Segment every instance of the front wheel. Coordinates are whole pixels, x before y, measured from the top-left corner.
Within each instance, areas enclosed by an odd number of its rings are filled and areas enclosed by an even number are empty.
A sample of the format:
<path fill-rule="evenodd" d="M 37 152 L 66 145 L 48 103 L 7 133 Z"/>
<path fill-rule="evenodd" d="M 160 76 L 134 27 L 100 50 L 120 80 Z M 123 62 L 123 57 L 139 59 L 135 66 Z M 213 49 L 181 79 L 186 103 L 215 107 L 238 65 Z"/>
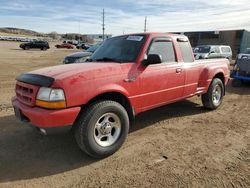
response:
<path fill-rule="evenodd" d="M 205 108 L 213 110 L 217 108 L 221 105 L 225 90 L 224 85 L 221 79 L 217 78 L 216 78 L 214 79 L 213 79 L 211 84 L 210 85 L 208 90 L 207 93 L 203 94 L 202 97 L 202 102 Z"/>
<path fill-rule="evenodd" d="M 122 105 L 114 101 L 104 100 L 106 101 L 99 101 L 92 104 L 80 114 L 76 123 L 75 136 L 77 142 L 80 148 L 89 155 L 95 158 L 103 158 L 109 156 L 115 152 L 121 147 L 125 140 L 127 136 L 129 129 L 129 120 L 127 112 Z"/>

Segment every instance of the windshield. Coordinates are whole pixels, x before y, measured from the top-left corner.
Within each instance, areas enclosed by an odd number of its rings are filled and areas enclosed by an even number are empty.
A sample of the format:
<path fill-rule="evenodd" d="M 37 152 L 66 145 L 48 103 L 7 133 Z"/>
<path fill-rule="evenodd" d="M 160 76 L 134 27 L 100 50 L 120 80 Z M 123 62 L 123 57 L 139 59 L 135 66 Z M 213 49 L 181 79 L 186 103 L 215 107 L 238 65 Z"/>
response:
<path fill-rule="evenodd" d="M 96 49 L 102 44 L 97 44 L 92 46 L 85 51 L 90 52 L 92 53 L 96 51 Z"/>
<path fill-rule="evenodd" d="M 210 46 L 199 46 L 195 48 L 194 52 L 197 53 L 209 53 L 211 48 Z"/>
<path fill-rule="evenodd" d="M 248 48 L 242 53 L 246 54 L 250 54 L 250 48 Z"/>
<path fill-rule="evenodd" d="M 126 35 L 124 36 L 114 37 L 106 40 L 95 52 L 91 57 L 90 61 L 105 61 L 124 62 L 135 62 L 136 59 L 141 49 L 145 42 L 146 36 L 144 35 Z"/>

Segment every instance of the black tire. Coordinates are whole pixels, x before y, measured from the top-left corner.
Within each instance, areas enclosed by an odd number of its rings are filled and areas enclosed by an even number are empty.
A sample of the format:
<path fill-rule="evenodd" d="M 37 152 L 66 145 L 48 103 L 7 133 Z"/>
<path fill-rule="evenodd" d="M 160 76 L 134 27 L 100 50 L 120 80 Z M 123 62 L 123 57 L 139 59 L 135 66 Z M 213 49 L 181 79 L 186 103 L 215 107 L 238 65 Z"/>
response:
<path fill-rule="evenodd" d="M 41 50 L 46 51 L 47 49 L 47 47 L 42 47 Z"/>
<path fill-rule="evenodd" d="M 237 79 L 233 79 L 232 82 L 232 86 L 235 87 L 240 87 L 242 84 L 242 80 Z"/>
<path fill-rule="evenodd" d="M 225 91 L 225 88 L 223 83 L 221 79 L 217 78 L 216 78 L 214 79 L 213 79 L 208 89 L 207 93 L 203 94 L 202 97 L 202 102 L 204 107 L 208 109 L 212 110 L 216 109 L 221 105 Z M 216 91 L 217 89 L 221 91 L 220 96 L 218 93 L 218 100 L 214 99 L 213 93 L 215 89 Z"/>
<path fill-rule="evenodd" d="M 29 50 L 31 48 L 29 46 L 25 46 L 24 49 L 25 50 Z"/>
<path fill-rule="evenodd" d="M 125 140 L 127 136 L 129 129 L 129 118 L 127 112 L 122 105 L 114 101 L 105 100 L 103 101 L 98 101 L 92 104 L 85 109 L 79 116 L 75 124 L 75 137 L 78 144 L 81 149 L 89 155 L 95 158 L 103 158 L 113 154 L 115 152 L 121 147 Z M 116 141 L 111 145 L 104 147 L 97 143 L 95 135 L 96 133 L 96 125 L 102 116 L 109 113 L 115 114 L 119 118 L 121 127 L 119 131 L 120 131 Z"/>

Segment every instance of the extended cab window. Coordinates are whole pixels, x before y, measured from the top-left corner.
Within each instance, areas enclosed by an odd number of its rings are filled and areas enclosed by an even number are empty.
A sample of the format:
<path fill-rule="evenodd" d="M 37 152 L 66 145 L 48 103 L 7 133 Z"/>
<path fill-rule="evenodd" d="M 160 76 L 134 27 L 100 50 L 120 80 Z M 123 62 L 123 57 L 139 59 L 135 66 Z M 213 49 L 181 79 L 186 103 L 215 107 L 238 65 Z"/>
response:
<path fill-rule="evenodd" d="M 154 40 L 149 49 L 148 54 L 159 54 L 161 56 L 162 60 L 163 63 L 167 63 L 176 62 L 175 49 L 174 51 L 173 43 L 170 41 L 162 39 L 157 39 L 155 40 Z"/>
<path fill-rule="evenodd" d="M 178 40 L 178 44 L 179 44 L 183 59 L 184 62 L 193 62 L 194 60 L 193 54 L 191 48 L 190 44 L 189 44 L 188 40 Z"/>
<path fill-rule="evenodd" d="M 211 51 L 212 52 L 213 51 L 215 53 L 220 53 L 220 50 L 218 46 L 216 46 L 212 48 Z"/>
<path fill-rule="evenodd" d="M 230 53 L 231 51 L 229 47 L 221 47 L 222 53 Z"/>

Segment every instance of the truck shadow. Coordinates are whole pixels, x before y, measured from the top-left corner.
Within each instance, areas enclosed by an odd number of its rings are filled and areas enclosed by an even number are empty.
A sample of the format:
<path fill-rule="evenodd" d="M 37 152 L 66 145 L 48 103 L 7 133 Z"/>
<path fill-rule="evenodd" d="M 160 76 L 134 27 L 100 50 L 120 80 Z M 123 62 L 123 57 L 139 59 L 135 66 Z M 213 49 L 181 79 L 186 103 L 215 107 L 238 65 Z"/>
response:
<path fill-rule="evenodd" d="M 172 118 L 189 116 L 209 112 L 204 107 L 199 105 L 199 104 L 192 102 L 188 100 L 184 100 L 176 103 L 171 104 L 161 107 L 149 111 L 143 112 L 145 113 L 140 114 L 136 117 L 136 121 L 135 125 L 130 128 L 130 132 L 134 132 L 141 129 L 149 126 L 161 121 L 168 120 Z"/>
<path fill-rule="evenodd" d="M 89 157 L 80 150 L 77 145 L 72 134 L 71 133 L 60 135 L 43 136 L 39 134 L 34 130 L 20 123 L 15 119 L 14 115 L 9 115 L 11 116 L 0 117 L 0 144 L 1 142 L 0 151 L 0 182 L 6 182 L 18 180 L 22 180 L 42 177 L 56 174 L 64 172 L 97 163 L 99 161 Z M 137 117 L 136 126 L 132 127 L 130 132 L 134 132 L 138 130 L 152 125 L 156 122 L 177 117 L 189 116 L 208 112 L 197 104 L 190 101 L 183 101 L 177 103 L 162 107 L 143 113 Z"/>

